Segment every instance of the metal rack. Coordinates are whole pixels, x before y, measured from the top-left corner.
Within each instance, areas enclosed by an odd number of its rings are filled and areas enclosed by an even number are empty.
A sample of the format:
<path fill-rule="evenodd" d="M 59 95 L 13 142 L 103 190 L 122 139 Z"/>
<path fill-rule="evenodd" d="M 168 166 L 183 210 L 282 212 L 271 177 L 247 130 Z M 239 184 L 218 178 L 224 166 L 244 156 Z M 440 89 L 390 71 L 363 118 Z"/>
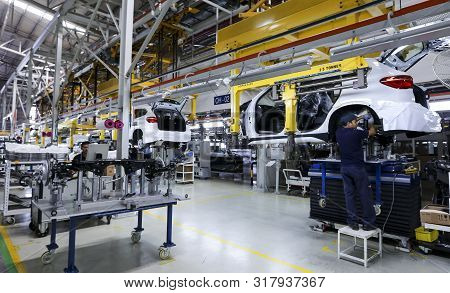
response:
<path fill-rule="evenodd" d="M 439 225 L 435 224 L 426 223 L 422 223 L 425 228 L 427 229 L 431 229 L 440 231 L 445 232 L 450 232 L 450 226 Z M 450 183 L 450 172 L 448 173 L 449 181 Z M 450 211 L 450 199 L 448 204 L 449 206 L 449 213 Z M 449 195 L 450 193 L 450 184 L 449 186 Z"/>
<path fill-rule="evenodd" d="M 177 164 L 176 171 L 176 183 L 193 183 L 194 181 L 194 162 L 190 162 L 186 163 L 181 163 Z"/>
<path fill-rule="evenodd" d="M 14 225 L 16 221 L 14 216 L 25 214 L 29 214 L 31 205 L 31 192 L 29 196 L 26 196 L 26 187 L 21 185 L 17 185 L 13 186 L 11 184 L 12 177 L 11 176 L 11 172 L 14 167 L 25 166 L 32 169 L 34 166 L 41 165 L 43 162 L 12 162 L 6 159 L 2 167 L 4 175 L 0 180 L 0 209 L 4 224 Z M 13 197 L 17 200 L 12 201 L 11 198 L 12 197 L 11 190 L 20 190 L 24 195 L 17 196 Z"/>

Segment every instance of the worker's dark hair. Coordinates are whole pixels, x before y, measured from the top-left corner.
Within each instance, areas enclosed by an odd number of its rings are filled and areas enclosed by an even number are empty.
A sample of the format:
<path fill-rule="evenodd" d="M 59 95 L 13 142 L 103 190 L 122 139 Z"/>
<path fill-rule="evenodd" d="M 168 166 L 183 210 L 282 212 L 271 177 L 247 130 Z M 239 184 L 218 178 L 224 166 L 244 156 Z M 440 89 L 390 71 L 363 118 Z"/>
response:
<path fill-rule="evenodd" d="M 82 142 L 80 146 L 83 146 L 88 145 L 91 143 L 89 141 L 85 141 L 83 142 Z"/>

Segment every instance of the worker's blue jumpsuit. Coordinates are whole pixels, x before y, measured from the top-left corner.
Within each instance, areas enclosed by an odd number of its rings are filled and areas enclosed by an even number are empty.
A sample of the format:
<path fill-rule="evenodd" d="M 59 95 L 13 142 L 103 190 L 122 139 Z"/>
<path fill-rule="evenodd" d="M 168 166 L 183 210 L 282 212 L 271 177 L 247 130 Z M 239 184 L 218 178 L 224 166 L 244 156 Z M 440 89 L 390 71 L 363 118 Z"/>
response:
<path fill-rule="evenodd" d="M 351 128 L 339 128 L 336 133 L 336 138 L 340 148 L 341 158 L 341 174 L 343 179 L 346 204 L 348 218 L 347 219 L 348 225 L 357 224 L 359 223 L 355 205 L 355 196 L 357 192 L 360 198 L 363 215 L 362 224 L 367 225 L 374 225 L 376 216 L 374 211 L 373 202 L 370 191 L 368 177 L 364 163 L 364 157 L 362 145 L 364 139 L 368 137 L 368 132 L 369 131 Z"/>

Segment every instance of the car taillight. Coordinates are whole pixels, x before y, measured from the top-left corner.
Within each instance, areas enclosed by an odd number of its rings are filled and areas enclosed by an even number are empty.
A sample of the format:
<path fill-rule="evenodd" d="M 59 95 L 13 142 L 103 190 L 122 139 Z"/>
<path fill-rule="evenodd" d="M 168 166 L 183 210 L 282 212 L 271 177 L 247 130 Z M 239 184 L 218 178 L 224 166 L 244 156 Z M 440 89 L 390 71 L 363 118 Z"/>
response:
<path fill-rule="evenodd" d="M 157 123 L 157 118 L 155 117 L 147 117 L 146 120 L 148 123 Z"/>
<path fill-rule="evenodd" d="M 398 89 L 408 89 L 413 88 L 413 79 L 411 76 L 405 75 L 399 75 L 397 76 L 392 76 L 386 77 L 381 79 L 380 82 L 381 83 L 387 86 Z"/>

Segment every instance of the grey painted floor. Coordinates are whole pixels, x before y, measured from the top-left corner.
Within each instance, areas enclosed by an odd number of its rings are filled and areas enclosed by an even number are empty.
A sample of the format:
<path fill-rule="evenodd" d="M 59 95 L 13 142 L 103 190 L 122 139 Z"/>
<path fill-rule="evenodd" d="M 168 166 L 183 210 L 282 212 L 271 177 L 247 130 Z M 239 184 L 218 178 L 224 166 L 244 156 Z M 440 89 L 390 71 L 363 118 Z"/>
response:
<path fill-rule="evenodd" d="M 136 224 L 136 217 L 131 216 L 113 219 L 110 225 L 89 222 L 77 232 L 76 264 L 81 272 L 155 272 L 159 273 L 178 272 L 269 272 L 450 272 L 450 259 L 434 255 L 424 255 L 419 252 L 408 253 L 397 251 L 391 246 L 384 244 L 384 256 L 373 263 L 366 269 L 360 265 L 337 259 L 337 234 L 333 232 L 322 233 L 313 231 L 308 227 L 317 223 L 309 218 L 309 199 L 253 191 L 250 187 L 229 181 L 212 180 L 204 181 L 197 180 L 193 185 L 176 185 L 175 192 L 188 193 L 192 199 L 180 203 L 174 207 L 174 226 L 173 239 L 177 246 L 172 249 L 172 259 L 160 261 L 157 248 L 165 241 L 165 209 L 159 209 L 144 213 L 144 231 L 140 243 L 132 244 L 130 240 L 130 233 Z M 67 226 L 64 222 L 59 224 L 57 240 L 60 247 L 52 264 L 42 266 L 40 258 L 50 237 L 36 239 L 28 229 L 28 222 L 8 227 L 7 231 L 13 242 L 27 272 L 61 272 L 66 265 L 68 239 Z M 347 239 L 344 244 L 349 244 L 351 239 Z"/>

